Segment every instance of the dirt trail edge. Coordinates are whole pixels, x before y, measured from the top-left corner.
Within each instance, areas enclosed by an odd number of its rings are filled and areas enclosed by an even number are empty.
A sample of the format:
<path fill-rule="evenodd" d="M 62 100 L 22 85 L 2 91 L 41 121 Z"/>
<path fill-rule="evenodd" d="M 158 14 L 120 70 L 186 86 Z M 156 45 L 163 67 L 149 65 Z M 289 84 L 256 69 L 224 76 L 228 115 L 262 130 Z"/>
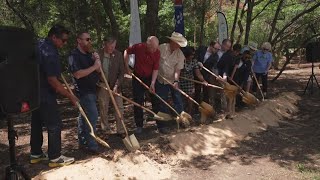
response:
<path fill-rule="evenodd" d="M 290 118 L 298 109 L 295 104 L 301 98 L 294 93 L 282 93 L 279 97 L 262 102 L 257 108 L 240 111 L 233 120 L 219 120 L 210 125 L 195 127 L 188 129 L 178 133 L 174 133 L 168 136 L 161 136 L 148 141 L 141 142 L 141 150 L 134 153 L 129 153 L 122 151 L 117 151 L 111 156 L 107 155 L 103 155 L 82 161 L 78 161 L 73 165 L 42 172 L 33 179 L 179 179 L 176 169 L 181 167 L 189 161 L 198 157 L 209 156 L 218 156 L 223 154 L 229 148 L 237 147 L 240 140 L 249 138 L 248 134 L 255 133 L 266 130 L 267 127 L 276 126 L 285 119 Z"/>

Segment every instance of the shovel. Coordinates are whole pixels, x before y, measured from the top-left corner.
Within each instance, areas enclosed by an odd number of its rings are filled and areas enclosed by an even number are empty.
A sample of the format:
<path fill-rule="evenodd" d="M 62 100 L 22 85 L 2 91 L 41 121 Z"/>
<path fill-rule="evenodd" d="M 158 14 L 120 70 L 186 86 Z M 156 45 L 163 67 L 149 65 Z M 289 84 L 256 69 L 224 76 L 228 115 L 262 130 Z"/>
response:
<path fill-rule="evenodd" d="M 192 119 L 191 115 L 187 114 L 189 113 L 184 112 L 184 111 L 180 114 L 171 106 L 157 94 L 155 92 L 151 91 L 151 89 L 144 83 L 135 75 L 132 72 L 132 77 L 133 77 L 147 89 L 160 100 L 174 112 L 177 116 L 176 120 L 177 124 L 178 131 L 180 126 L 179 124 L 180 120 L 182 124 L 187 127 L 190 125 L 190 122 Z"/>
<path fill-rule="evenodd" d="M 159 112 L 157 114 L 149 109 L 139 104 L 124 96 L 120 94 L 113 91 L 112 92 L 112 93 L 118 96 L 132 104 L 140 108 L 145 110 L 154 115 L 153 118 L 160 121 L 168 121 L 172 119 L 171 115 L 165 113 Z M 108 90 L 108 89 L 100 84 L 96 84 L 100 87 L 106 90 L 107 92 Z"/>
<path fill-rule="evenodd" d="M 89 120 L 84 111 L 79 102 L 77 102 L 77 106 L 81 114 L 84 118 L 86 122 L 90 129 L 90 133 L 89 133 L 97 142 L 106 147 L 110 148 L 110 146 L 103 140 L 95 135 L 93 128 Z M 61 77 L 67 88 L 69 92 L 73 95 L 74 95 L 67 82 L 63 75 L 61 75 Z"/>
<path fill-rule="evenodd" d="M 129 151 L 134 151 L 140 148 L 140 147 L 139 143 L 134 134 L 133 134 L 129 136 L 128 133 L 127 129 L 124 123 L 123 118 L 120 112 L 113 95 L 107 80 L 104 74 L 104 72 L 100 66 L 101 77 L 102 75 L 103 80 L 106 85 L 111 99 L 117 114 L 120 119 L 120 120 L 125 131 L 126 136 L 122 139 L 124 144 Z"/>
<path fill-rule="evenodd" d="M 227 79 L 229 80 L 236 86 L 240 89 L 240 95 L 241 95 L 243 99 L 242 98 L 243 102 L 244 102 L 249 105 L 256 105 L 259 101 L 255 96 L 250 93 L 245 91 L 235 82 L 230 78 Z"/>
<path fill-rule="evenodd" d="M 252 75 L 253 76 L 256 83 L 260 92 L 262 97 L 262 101 L 264 101 L 264 96 L 259 83 L 256 77 L 254 72 L 253 71 L 251 67 L 251 71 Z"/>
<path fill-rule="evenodd" d="M 198 62 L 198 65 L 210 74 L 214 76 L 217 80 L 219 80 L 222 85 L 223 83 L 223 88 L 226 95 L 230 97 L 235 95 L 236 93 L 237 95 L 238 88 L 234 86 L 229 84 L 229 83 L 224 81 L 220 79 L 221 78 L 209 70 L 205 67 L 203 65 L 201 62 Z"/>
<path fill-rule="evenodd" d="M 180 89 L 179 88 L 175 89 L 178 91 L 187 98 L 197 105 L 201 114 L 201 122 L 204 123 L 204 122 L 207 118 L 208 116 L 212 116 L 214 113 L 214 109 L 211 105 L 207 104 L 209 103 L 201 102 L 201 104 L 200 104 L 191 97 L 186 93 Z M 160 75 L 159 75 L 161 78 L 173 87 L 175 86 L 169 81 L 169 80 L 164 77 Z"/>
<path fill-rule="evenodd" d="M 213 87 L 211 88 L 221 89 L 221 90 L 224 88 L 211 84 L 207 83 L 209 84 L 203 82 L 191 79 L 184 77 L 179 76 L 181 77 L 179 78 L 186 80 L 200 84 L 205 85 L 203 86 Z"/>

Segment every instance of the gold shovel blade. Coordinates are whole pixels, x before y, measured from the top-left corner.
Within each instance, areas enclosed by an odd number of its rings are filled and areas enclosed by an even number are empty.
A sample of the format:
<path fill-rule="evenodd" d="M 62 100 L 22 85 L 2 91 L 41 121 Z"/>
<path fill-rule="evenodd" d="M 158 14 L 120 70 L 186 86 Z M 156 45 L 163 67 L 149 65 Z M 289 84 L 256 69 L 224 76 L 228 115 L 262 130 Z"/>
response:
<path fill-rule="evenodd" d="M 124 138 L 122 140 L 125 146 L 129 151 L 133 152 L 140 148 L 140 147 L 139 143 L 134 135 L 135 134 L 130 135 L 129 137 L 127 136 Z"/>
<path fill-rule="evenodd" d="M 169 121 L 173 119 L 171 115 L 166 113 L 160 112 L 158 112 L 154 118 L 160 121 Z"/>

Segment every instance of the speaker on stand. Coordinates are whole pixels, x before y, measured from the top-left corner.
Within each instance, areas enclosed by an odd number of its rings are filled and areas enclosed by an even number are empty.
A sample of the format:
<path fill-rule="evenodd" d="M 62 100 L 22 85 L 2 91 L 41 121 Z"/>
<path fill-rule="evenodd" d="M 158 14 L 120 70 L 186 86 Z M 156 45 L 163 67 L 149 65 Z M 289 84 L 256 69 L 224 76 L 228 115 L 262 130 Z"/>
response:
<path fill-rule="evenodd" d="M 39 75 L 39 66 L 36 55 L 36 42 L 34 34 L 32 32 L 25 29 L 12 27 L 6 27 L 0 26 L 0 81 L 1 85 L 0 92 L 0 113 L 4 114 L 8 127 L 8 135 L 10 158 L 10 164 L 6 169 L 6 179 L 30 179 L 22 167 L 16 162 L 15 145 L 15 141 L 17 137 L 17 133 L 14 129 L 13 121 L 21 114 L 30 112 L 39 107 L 40 102 Z"/>
<path fill-rule="evenodd" d="M 320 60 L 320 42 L 312 42 L 308 44 L 307 43 L 306 50 L 306 59 L 307 61 L 312 63 L 312 70 L 311 74 L 309 78 L 303 94 L 305 94 L 309 87 L 310 93 L 311 94 L 313 94 L 313 91 L 314 81 L 317 86 L 319 90 L 320 88 L 320 87 L 316 77 L 314 73 L 314 62 L 319 62 Z"/>

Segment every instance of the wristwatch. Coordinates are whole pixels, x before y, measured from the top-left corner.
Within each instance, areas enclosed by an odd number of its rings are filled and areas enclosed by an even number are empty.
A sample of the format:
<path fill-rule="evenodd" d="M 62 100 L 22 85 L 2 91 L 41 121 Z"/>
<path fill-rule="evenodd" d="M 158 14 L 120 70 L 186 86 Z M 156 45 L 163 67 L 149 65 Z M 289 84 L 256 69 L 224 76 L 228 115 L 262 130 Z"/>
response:
<path fill-rule="evenodd" d="M 174 83 L 179 83 L 179 81 L 178 80 L 174 80 Z"/>

